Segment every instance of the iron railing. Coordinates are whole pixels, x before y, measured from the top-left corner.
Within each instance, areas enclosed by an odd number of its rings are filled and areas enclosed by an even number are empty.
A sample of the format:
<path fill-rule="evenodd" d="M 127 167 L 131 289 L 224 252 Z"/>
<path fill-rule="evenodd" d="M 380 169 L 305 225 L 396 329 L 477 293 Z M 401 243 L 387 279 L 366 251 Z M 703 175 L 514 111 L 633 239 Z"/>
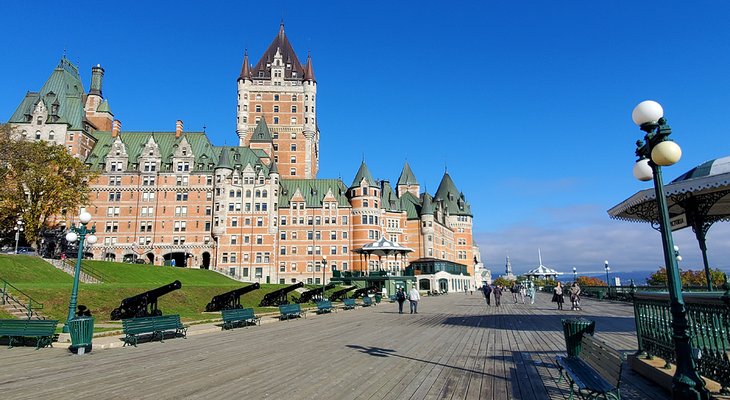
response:
<path fill-rule="evenodd" d="M 33 317 L 34 312 L 39 319 L 44 319 L 38 315 L 37 310 L 43 309 L 44 305 L 31 297 L 10 283 L 1 278 L 0 279 L 0 283 L 2 287 L 2 291 L 0 294 L 0 304 L 4 305 L 7 304 L 15 304 L 15 306 L 24 310 L 24 313 L 29 319 Z M 17 298 L 19 296 L 23 296 L 27 299 L 27 303 L 24 303 Z M 12 296 L 8 291 L 12 288 Z"/>
<path fill-rule="evenodd" d="M 721 384 L 723 393 L 730 393 L 730 289 L 724 292 L 696 293 L 687 293 L 683 295 L 697 370 L 701 375 L 716 381 Z M 672 318 L 668 293 L 645 293 L 634 293 L 634 307 L 639 353 L 645 353 L 648 358 L 658 356 L 665 360 L 667 364 L 676 362 L 675 348 L 673 339 Z"/>

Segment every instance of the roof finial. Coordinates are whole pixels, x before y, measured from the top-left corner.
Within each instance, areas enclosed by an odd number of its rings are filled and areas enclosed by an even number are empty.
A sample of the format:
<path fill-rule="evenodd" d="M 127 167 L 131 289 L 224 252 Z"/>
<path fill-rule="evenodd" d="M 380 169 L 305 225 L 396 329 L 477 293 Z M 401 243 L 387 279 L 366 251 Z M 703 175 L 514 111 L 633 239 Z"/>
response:
<path fill-rule="evenodd" d="M 284 35 L 284 21 L 283 16 L 280 23 L 280 28 L 279 35 Z"/>
<path fill-rule="evenodd" d="M 206 133 L 206 126 L 204 123 L 203 128 L 203 133 Z"/>

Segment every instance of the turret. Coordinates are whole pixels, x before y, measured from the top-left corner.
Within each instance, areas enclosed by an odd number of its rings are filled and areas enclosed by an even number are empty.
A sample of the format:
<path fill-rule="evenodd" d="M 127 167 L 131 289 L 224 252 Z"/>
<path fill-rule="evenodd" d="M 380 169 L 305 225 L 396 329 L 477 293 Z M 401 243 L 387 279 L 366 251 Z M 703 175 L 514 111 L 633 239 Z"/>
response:
<path fill-rule="evenodd" d="M 249 62 L 247 50 L 245 50 L 241 72 L 237 80 L 237 118 L 236 131 L 239 138 L 239 145 L 242 146 L 247 145 L 248 127 L 249 116 L 248 109 L 250 88 L 252 83 L 250 62 Z"/>
<path fill-rule="evenodd" d="M 305 137 L 305 148 L 306 152 L 305 157 L 305 177 L 315 179 L 318 167 L 318 154 L 319 138 L 316 120 L 316 101 L 317 85 L 314 76 L 312 64 L 311 55 L 308 55 L 307 65 L 303 79 L 304 101 L 304 126 L 303 133 Z"/>
<path fill-rule="evenodd" d="M 397 192 L 399 197 L 403 195 L 405 192 L 409 192 L 418 198 L 420 191 L 420 186 L 407 161 L 406 161 L 403 168 L 397 183 Z"/>
<path fill-rule="evenodd" d="M 89 92 L 89 95 L 95 95 L 103 97 L 102 92 L 102 84 L 104 73 L 104 69 L 98 64 L 92 68 L 92 73 L 91 84 Z"/>

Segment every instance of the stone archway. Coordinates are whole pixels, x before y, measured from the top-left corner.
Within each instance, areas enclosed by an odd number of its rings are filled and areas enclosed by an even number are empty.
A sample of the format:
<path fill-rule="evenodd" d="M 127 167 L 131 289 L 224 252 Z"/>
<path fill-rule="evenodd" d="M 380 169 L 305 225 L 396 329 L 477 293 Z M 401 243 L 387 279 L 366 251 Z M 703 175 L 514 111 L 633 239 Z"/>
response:
<path fill-rule="evenodd" d="M 202 255 L 202 262 L 200 266 L 201 269 L 210 269 L 210 266 L 211 256 L 209 252 L 203 252 Z"/>
<path fill-rule="evenodd" d="M 146 256 L 147 260 L 148 258 L 148 263 L 154 265 L 155 256 L 154 253 L 147 253 Z"/>
<path fill-rule="evenodd" d="M 418 283 L 419 287 L 419 290 L 431 291 L 431 283 L 429 279 L 420 279 Z"/>

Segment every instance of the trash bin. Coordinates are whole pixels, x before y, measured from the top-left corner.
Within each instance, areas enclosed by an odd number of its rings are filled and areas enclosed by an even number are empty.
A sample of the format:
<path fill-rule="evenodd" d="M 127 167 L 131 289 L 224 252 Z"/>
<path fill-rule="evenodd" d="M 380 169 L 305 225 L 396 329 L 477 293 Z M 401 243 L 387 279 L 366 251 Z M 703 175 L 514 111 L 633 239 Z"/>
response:
<path fill-rule="evenodd" d="M 561 319 L 563 327 L 568 357 L 577 357 L 580 353 L 583 333 L 587 333 L 593 336 L 595 328 L 595 321 L 590 320 L 583 318 L 571 318 L 567 319 Z"/>
<path fill-rule="evenodd" d="M 599 290 L 597 293 L 597 297 L 599 300 L 603 300 L 605 297 L 605 291 L 603 290 Z"/>
<path fill-rule="evenodd" d="M 379 304 L 382 300 L 382 295 L 376 294 L 374 297 L 376 304 Z"/>
<path fill-rule="evenodd" d="M 91 352 L 92 348 L 93 329 L 94 323 L 94 318 L 90 317 L 74 317 L 68 322 L 69 326 L 69 331 L 72 343 L 69 349 L 72 353 L 81 354 Z"/>

